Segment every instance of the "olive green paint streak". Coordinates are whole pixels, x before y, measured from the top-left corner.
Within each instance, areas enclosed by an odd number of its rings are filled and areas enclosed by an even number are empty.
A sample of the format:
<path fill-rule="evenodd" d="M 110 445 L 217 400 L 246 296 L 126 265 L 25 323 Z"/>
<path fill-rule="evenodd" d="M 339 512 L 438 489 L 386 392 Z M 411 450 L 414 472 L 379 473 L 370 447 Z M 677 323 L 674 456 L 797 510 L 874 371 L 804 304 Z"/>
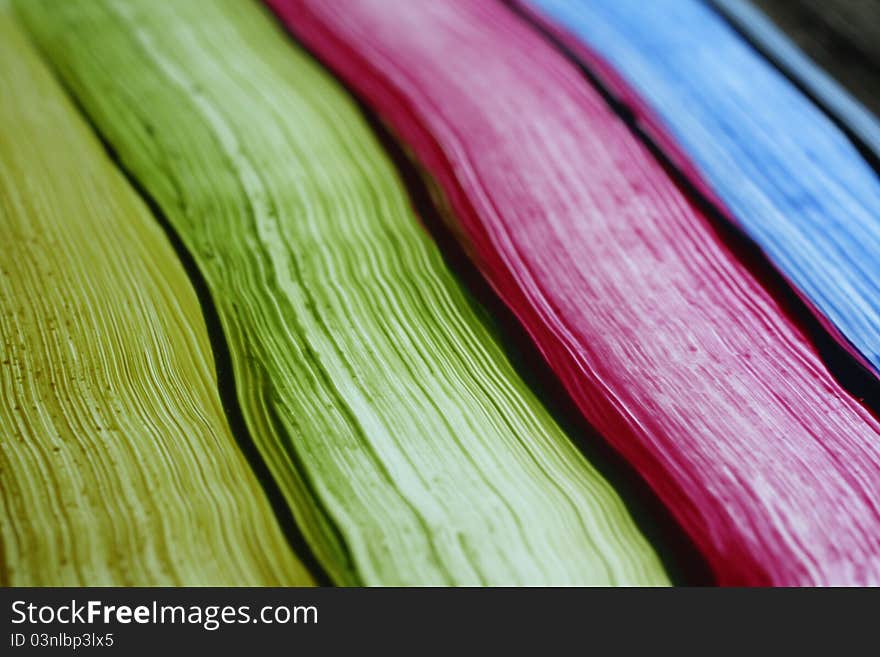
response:
<path fill-rule="evenodd" d="M 165 235 L 73 108 L 4 3 L 0 5 L 0 245 L 0 475 L 0 585 L 305 585 L 311 581 L 283 538 L 263 492 L 230 433 L 219 400 L 209 343 L 196 296 Z"/>
<path fill-rule="evenodd" d="M 20 4 L 45 51 L 131 172 L 152 194 L 196 258 L 212 290 L 235 364 L 239 396 L 249 426 L 320 561 L 337 582 L 379 584 L 663 584 L 667 576 L 615 493 L 579 453 L 517 374 L 473 309 L 410 208 L 401 182 L 354 104 L 332 78 L 291 43 L 262 8 L 240 0 L 189 2 L 26 1 Z"/>

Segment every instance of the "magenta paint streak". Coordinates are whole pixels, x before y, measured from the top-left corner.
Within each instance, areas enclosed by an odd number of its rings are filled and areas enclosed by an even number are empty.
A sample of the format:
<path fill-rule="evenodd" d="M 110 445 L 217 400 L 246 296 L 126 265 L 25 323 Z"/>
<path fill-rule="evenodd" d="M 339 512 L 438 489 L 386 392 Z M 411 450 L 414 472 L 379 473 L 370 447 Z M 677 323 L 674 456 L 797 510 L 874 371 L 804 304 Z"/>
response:
<path fill-rule="evenodd" d="M 739 222 L 734 214 L 714 191 L 698 167 L 682 148 L 647 101 L 599 54 L 563 27 L 548 19 L 523 1 L 512 0 L 518 10 L 564 45 L 567 50 L 596 75 L 607 90 L 632 113 L 639 125 L 675 166 L 689 181 L 699 193 L 713 205 L 731 225 L 739 227 Z M 876 369 L 794 282 L 768 258 L 769 262 L 831 338 L 841 346 L 857 364 L 867 371 L 874 373 Z"/>
<path fill-rule="evenodd" d="M 389 5 L 381 0 L 328 3 L 321 0 L 269 0 L 270 5 L 295 34 L 382 116 L 439 184 L 456 212 L 458 235 L 491 284 L 518 317 L 588 419 L 640 472 L 704 553 L 721 584 L 880 584 L 880 424 L 837 384 L 800 330 L 726 245 L 574 67 L 535 32 L 500 4 L 475 0 L 413 0 Z"/>

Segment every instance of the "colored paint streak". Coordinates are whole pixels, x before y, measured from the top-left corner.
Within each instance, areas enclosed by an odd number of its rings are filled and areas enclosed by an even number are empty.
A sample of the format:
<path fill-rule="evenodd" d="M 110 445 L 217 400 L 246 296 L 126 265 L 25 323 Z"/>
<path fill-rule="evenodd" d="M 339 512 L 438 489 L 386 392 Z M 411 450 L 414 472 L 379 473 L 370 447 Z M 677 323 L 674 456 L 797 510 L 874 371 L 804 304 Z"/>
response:
<path fill-rule="evenodd" d="M 540 0 L 533 5 L 564 26 L 619 72 L 621 77 L 612 83 L 653 135 L 729 213 L 831 326 L 875 372 L 880 364 L 880 289 L 876 284 L 880 254 L 880 181 L 847 138 L 827 117 L 741 39 L 718 15 L 694 0 L 652 3 L 650 7 L 624 2 L 555 3 L 551 0 Z M 589 58 L 589 49 L 579 52 Z"/>
<path fill-rule="evenodd" d="M 766 17 L 749 3 L 741 0 L 710 0 L 710 4 L 763 55 L 776 66 L 813 101 L 823 109 L 856 144 L 864 154 L 867 149 L 876 171 L 880 157 L 880 122 L 875 116 L 880 110 L 880 58 L 848 44 L 842 33 L 829 40 L 826 21 L 821 15 L 814 18 L 820 24 L 813 24 L 810 14 L 796 2 L 762 2 L 761 6 L 790 33 L 797 46 Z M 857 100 L 841 87 L 841 83 L 856 96 Z M 877 28 L 869 24 L 865 28 L 866 33 Z M 820 68 L 817 63 L 831 73 L 833 77 Z M 806 24 L 801 24 L 799 19 L 806 19 Z M 798 46 L 806 50 L 808 57 Z"/>
<path fill-rule="evenodd" d="M 751 31 L 752 23 L 769 23 L 769 28 L 796 50 L 800 48 L 811 59 L 829 73 L 876 115 L 880 114 L 880 4 L 875 0 L 755 0 L 753 4 L 742 0 L 725 0 L 718 2 L 710 1 L 710 5 L 721 9 L 724 13 L 744 18 L 746 31 Z M 760 13 L 765 13 L 781 30 L 776 27 Z M 802 52 L 799 57 L 806 58 Z"/>
<path fill-rule="evenodd" d="M 129 171 L 154 198 L 197 261 L 211 289 L 233 357 L 239 397 L 247 423 L 317 557 L 336 582 L 376 584 L 664 584 L 667 580 L 659 563 L 613 490 L 589 465 L 518 376 L 409 207 L 404 188 L 354 103 L 316 63 L 292 45 L 262 6 L 230 0 L 194 3 L 82 2 L 24 2 L 20 4 L 45 51 Z"/>
<path fill-rule="evenodd" d="M 381 115 L 435 179 L 457 216 L 457 232 L 491 284 L 522 321 L 586 417 L 640 471 L 707 557 L 722 584 L 877 583 L 880 579 L 880 550 L 875 539 L 880 525 L 880 441 L 878 422 L 836 383 L 801 332 L 596 93 L 577 70 L 523 21 L 497 3 L 408 1 L 390 12 L 380 0 L 335 4 L 316 1 L 273 0 L 269 3 L 286 24 Z"/>
<path fill-rule="evenodd" d="M 0 461 L 0 583 L 13 586 L 184 585 L 307 585 L 311 580 L 285 542 L 264 495 L 228 429 L 217 392 L 208 339 L 196 297 L 165 236 L 58 87 L 4 3 L 0 1 L 0 244 Z"/>

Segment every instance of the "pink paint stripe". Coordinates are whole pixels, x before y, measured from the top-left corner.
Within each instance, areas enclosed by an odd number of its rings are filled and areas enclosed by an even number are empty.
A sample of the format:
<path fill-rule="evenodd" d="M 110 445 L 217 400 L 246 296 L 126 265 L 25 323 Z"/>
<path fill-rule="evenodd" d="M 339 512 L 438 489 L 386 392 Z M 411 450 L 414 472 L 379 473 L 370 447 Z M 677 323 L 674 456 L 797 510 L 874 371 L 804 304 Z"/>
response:
<path fill-rule="evenodd" d="M 644 131 L 699 192 L 720 211 L 729 224 L 741 228 L 734 214 L 717 195 L 694 162 L 680 146 L 653 109 L 638 92 L 629 85 L 613 66 L 586 44 L 563 27 L 548 19 L 521 0 L 512 0 L 518 10 L 556 39 L 597 77 L 614 98 L 630 111 Z M 811 300 L 768 256 L 768 261 L 832 339 L 840 345 L 859 366 L 876 376 L 876 369 Z M 762 250 L 756 243 L 755 248 Z"/>
<path fill-rule="evenodd" d="M 880 424 L 837 384 L 799 329 L 732 253 L 574 67 L 518 18 L 498 4 L 477 0 L 412 0 L 390 6 L 381 0 L 328 3 L 321 0 L 269 0 L 278 15 L 388 122 L 442 187 L 457 214 L 459 233 L 491 284 L 520 319 L 589 420 L 639 470 L 705 554 L 722 584 L 880 584 Z"/>

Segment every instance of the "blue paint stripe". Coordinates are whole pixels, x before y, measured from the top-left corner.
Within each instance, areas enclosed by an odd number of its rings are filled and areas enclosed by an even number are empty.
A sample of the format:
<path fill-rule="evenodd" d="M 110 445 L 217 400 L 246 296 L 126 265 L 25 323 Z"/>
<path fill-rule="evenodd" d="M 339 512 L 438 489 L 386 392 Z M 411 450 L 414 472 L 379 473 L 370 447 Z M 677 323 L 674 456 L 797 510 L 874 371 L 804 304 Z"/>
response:
<path fill-rule="evenodd" d="M 710 6 L 714 6 L 752 42 L 758 46 L 773 59 L 774 63 L 793 79 L 839 121 L 872 152 L 880 159 L 880 121 L 830 75 L 818 66 L 805 54 L 759 10 L 745 0 L 709 0 Z"/>
<path fill-rule="evenodd" d="M 876 369 L 880 372 L 880 180 L 842 131 L 797 88 L 741 38 L 719 15 L 697 0 L 527 0 L 538 12 L 560 25 L 608 61 L 647 102 L 725 205 L 777 266 L 848 339 Z"/>

